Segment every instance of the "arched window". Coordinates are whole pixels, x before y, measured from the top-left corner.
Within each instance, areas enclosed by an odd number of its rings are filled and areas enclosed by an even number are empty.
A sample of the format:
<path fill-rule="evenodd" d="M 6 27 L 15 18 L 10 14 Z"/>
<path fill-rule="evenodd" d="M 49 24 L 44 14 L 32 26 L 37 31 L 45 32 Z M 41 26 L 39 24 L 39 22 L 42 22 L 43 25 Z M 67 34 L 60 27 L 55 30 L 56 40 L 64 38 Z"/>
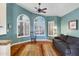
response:
<path fill-rule="evenodd" d="M 40 16 L 39 16 L 35 18 L 34 21 L 34 31 L 36 36 L 44 36 L 45 34 L 45 21 L 44 17 Z"/>
<path fill-rule="evenodd" d="M 18 38 L 30 36 L 30 20 L 28 16 L 24 14 L 22 14 L 18 16 L 17 19 L 17 36 Z"/>

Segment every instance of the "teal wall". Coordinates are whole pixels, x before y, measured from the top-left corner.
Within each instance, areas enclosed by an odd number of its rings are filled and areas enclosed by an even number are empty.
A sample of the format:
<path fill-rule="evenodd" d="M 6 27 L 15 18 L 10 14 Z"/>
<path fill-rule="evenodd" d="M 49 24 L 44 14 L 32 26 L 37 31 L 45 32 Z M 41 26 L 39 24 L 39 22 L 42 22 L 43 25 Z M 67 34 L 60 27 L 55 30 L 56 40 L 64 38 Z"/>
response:
<path fill-rule="evenodd" d="M 79 23 L 78 24 L 78 30 L 69 30 L 68 27 L 68 22 L 71 20 L 78 20 L 78 23 L 79 21 L 79 8 L 69 13 L 62 17 L 61 22 L 61 32 L 62 34 L 66 34 L 72 36 L 79 37 Z"/>
<path fill-rule="evenodd" d="M 58 34 L 60 34 L 61 30 L 61 20 L 60 22 L 61 18 L 57 16 L 45 16 L 32 13 L 27 10 L 25 10 L 25 9 L 21 7 L 16 4 L 10 3 L 8 3 L 7 6 L 7 25 L 9 24 L 13 27 L 9 29 L 9 33 L 8 31 L 6 35 L 2 35 L 1 34 L 0 39 L 4 40 L 2 39 L 10 39 L 13 43 L 18 42 L 25 41 L 30 39 L 30 37 L 18 38 L 17 39 L 16 30 L 17 26 L 16 28 L 17 23 L 17 19 L 18 15 L 22 14 L 26 14 L 30 19 L 31 25 L 30 23 L 31 28 L 31 32 L 33 29 L 33 22 L 35 17 L 40 16 L 44 17 L 45 19 L 46 35 L 44 36 L 38 36 L 37 39 L 47 39 L 48 37 L 48 29 L 47 24 L 48 26 L 48 21 L 49 21 L 53 20 L 55 23 L 55 24 L 58 28 Z M 7 28 L 8 28 L 9 27 L 7 27 Z"/>

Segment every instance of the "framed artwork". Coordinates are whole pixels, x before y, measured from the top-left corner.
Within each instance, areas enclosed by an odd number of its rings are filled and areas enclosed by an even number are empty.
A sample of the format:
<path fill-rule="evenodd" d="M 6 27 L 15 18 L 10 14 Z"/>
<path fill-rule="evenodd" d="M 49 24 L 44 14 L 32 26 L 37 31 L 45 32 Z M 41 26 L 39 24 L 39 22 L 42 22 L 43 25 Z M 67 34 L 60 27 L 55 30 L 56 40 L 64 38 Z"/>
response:
<path fill-rule="evenodd" d="M 71 20 L 70 22 L 69 20 L 68 26 L 70 30 L 77 30 L 78 28 L 78 20 Z"/>

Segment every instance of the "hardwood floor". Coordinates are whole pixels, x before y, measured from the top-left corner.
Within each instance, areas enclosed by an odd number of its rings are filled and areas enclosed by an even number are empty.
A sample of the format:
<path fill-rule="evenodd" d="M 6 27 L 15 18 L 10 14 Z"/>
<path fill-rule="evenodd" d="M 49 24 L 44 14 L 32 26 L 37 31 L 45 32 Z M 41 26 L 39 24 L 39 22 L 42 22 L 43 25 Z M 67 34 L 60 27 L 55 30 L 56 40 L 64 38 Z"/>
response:
<path fill-rule="evenodd" d="M 25 43 L 14 45 L 11 47 L 11 55 L 14 56 L 59 56 L 63 54 L 53 46 L 55 45 L 52 45 L 52 42 L 44 41 L 37 41 L 36 43 L 32 42 Z"/>

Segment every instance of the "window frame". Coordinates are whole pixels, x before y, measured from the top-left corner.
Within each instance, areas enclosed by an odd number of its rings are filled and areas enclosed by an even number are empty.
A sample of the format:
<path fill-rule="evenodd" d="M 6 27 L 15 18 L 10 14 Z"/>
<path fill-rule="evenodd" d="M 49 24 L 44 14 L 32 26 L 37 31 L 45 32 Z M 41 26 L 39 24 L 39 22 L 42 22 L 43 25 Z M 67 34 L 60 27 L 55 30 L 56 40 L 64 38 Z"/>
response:
<path fill-rule="evenodd" d="M 30 36 L 30 18 L 25 14 L 20 14 L 17 18 L 17 38 L 28 37 Z M 23 22 L 23 31 L 23 35 L 19 36 L 18 33 L 19 35 L 18 24 L 19 23 L 21 23 L 19 22 Z M 28 32 L 29 30 L 28 35 L 25 35 L 26 31 L 25 33 L 26 29 L 25 31 L 25 25 L 24 24 L 26 24 L 24 23 L 29 24 L 29 28 Z M 22 15 L 27 17 L 27 20 L 26 19 L 20 20 L 19 21 L 20 17 L 21 15 L 22 17 Z M 29 20 L 29 22 L 25 22 L 25 21 Z"/>
<path fill-rule="evenodd" d="M 34 33 L 35 31 L 34 35 L 39 36 L 45 36 L 46 32 L 46 31 L 45 27 L 46 29 L 45 22 L 45 18 L 41 16 L 38 16 L 34 18 Z M 35 25 L 36 27 L 35 23 L 36 25 L 36 22 L 40 27 L 41 25 L 37 23 L 41 23 L 42 22 L 37 22 L 39 21 L 35 22 L 35 21 L 37 17 L 39 17 L 43 18 L 44 22 L 43 20 L 42 24 L 44 24 L 44 29 L 43 27 L 44 31 L 44 34 L 40 34 L 41 32 L 40 33 L 41 29 L 39 32 L 39 34 L 36 34 Z M 39 20 L 39 19 L 38 18 L 38 20 Z"/>
<path fill-rule="evenodd" d="M 48 36 L 54 36 L 54 21 L 48 21 Z M 52 29 L 53 27 L 52 32 L 53 30 L 52 35 L 49 34 L 50 28 L 49 29 L 49 24 L 52 25 L 50 27 L 53 26 Z M 50 24 L 51 23 L 53 24 Z"/>

